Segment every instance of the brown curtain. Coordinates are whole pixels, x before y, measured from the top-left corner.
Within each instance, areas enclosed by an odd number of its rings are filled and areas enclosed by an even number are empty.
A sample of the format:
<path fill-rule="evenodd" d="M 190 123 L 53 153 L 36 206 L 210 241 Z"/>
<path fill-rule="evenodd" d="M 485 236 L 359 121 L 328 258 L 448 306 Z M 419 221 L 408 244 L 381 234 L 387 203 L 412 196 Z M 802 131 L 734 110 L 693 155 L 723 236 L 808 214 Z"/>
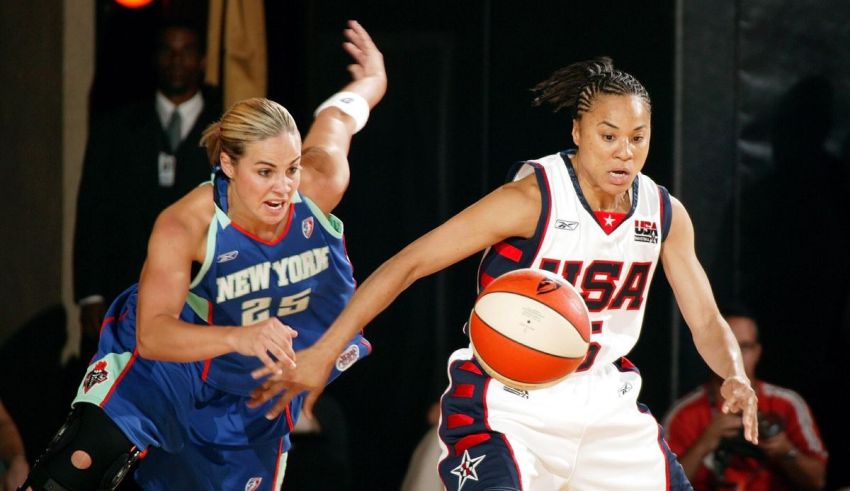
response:
<path fill-rule="evenodd" d="M 209 9 L 206 79 L 207 84 L 222 87 L 224 108 L 228 108 L 237 101 L 251 97 L 265 97 L 267 92 L 267 53 L 264 4 L 262 0 L 210 0 Z"/>

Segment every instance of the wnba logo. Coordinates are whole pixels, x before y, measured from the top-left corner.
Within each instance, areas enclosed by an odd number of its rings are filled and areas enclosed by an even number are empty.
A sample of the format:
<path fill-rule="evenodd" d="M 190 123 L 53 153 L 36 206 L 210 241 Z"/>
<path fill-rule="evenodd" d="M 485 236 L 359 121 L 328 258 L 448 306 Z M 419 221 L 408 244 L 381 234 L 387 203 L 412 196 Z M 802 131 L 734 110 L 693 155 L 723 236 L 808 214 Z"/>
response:
<path fill-rule="evenodd" d="M 246 483 L 244 490 L 247 491 L 256 491 L 259 487 L 262 481 L 262 477 L 251 477 Z"/>

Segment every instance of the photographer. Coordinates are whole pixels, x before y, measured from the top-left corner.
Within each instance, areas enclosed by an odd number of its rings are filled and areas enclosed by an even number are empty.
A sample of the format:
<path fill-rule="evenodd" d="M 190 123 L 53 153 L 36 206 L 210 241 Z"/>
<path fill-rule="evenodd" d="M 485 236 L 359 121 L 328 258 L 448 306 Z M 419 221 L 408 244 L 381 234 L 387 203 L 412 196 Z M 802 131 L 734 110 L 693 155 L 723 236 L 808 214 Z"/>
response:
<path fill-rule="evenodd" d="M 746 371 L 758 395 L 759 423 L 759 443 L 756 447 L 743 439 L 740 415 L 721 413 L 722 398 L 719 393 L 720 381 L 714 378 L 696 389 L 675 403 L 665 418 L 665 427 L 670 448 L 677 455 L 695 490 L 763 490 L 822 489 L 825 482 L 825 472 L 828 455 L 811 412 L 803 399 L 794 391 L 758 380 L 755 376 L 755 369 L 761 355 L 762 347 L 758 340 L 758 329 L 753 317 L 742 310 L 729 311 L 724 315 L 740 346 Z"/>

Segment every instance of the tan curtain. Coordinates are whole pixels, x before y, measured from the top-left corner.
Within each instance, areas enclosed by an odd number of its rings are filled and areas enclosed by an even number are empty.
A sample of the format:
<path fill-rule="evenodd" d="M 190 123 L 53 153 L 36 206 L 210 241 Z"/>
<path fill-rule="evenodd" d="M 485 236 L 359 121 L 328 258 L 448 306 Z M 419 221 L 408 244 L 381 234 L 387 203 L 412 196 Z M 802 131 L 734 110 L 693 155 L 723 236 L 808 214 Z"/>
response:
<path fill-rule="evenodd" d="M 251 97 L 265 97 L 267 92 L 267 55 L 265 21 L 263 0 L 210 0 L 209 9 L 207 63 L 205 80 L 208 84 L 222 87 L 224 108 L 228 108 L 237 101 Z"/>

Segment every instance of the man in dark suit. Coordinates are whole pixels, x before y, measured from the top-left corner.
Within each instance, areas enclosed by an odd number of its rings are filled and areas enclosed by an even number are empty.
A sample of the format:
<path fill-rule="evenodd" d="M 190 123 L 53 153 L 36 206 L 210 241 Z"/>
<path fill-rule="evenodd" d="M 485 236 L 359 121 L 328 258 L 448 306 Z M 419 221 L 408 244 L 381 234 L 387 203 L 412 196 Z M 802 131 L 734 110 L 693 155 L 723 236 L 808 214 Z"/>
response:
<path fill-rule="evenodd" d="M 82 331 L 81 361 L 87 363 L 96 348 L 99 329 L 106 307 L 118 293 L 137 281 L 146 255 L 147 240 L 158 213 L 210 176 L 210 165 L 205 153 L 198 145 L 203 130 L 221 115 L 221 103 L 201 90 L 205 62 L 201 34 L 189 24 L 168 24 L 159 31 L 155 63 L 157 74 L 157 91 L 150 98 L 118 108 L 94 119 L 87 145 L 78 197 L 74 249 L 74 295 L 79 305 Z"/>

